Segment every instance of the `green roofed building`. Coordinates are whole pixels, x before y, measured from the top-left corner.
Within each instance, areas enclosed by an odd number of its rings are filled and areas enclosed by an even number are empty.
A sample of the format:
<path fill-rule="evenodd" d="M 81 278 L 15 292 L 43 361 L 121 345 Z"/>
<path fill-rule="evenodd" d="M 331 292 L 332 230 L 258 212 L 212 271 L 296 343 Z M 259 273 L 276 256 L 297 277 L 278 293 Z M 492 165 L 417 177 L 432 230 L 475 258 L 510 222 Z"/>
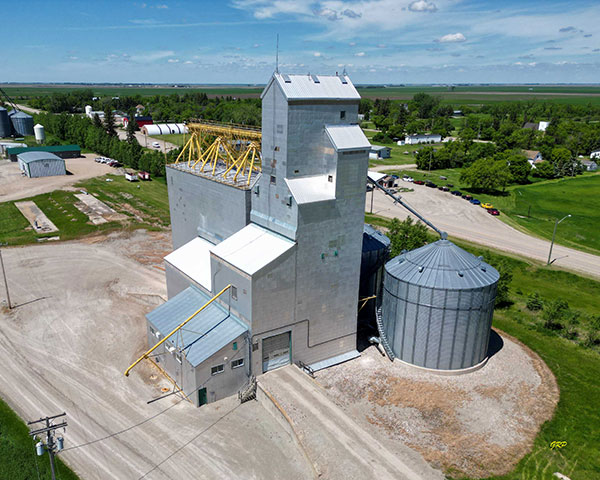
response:
<path fill-rule="evenodd" d="M 11 161 L 17 161 L 17 155 L 30 152 L 46 152 L 51 153 L 63 159 L 70 158 L 77 158 L 81 156 L 81 148 L 77 145 L 60 145 L 56 146 L 46 146 L 24 147 L 10 148 L 6 149 L 6 154 Z"/>

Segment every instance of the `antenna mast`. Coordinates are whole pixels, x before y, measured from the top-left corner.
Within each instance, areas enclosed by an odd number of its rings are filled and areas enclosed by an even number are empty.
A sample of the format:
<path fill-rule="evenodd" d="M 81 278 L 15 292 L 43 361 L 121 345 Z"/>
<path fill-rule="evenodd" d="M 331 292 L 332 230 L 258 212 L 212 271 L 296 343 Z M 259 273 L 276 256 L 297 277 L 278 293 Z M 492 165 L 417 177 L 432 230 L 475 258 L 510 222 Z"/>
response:
<path fill-rule="evenodd" d="M 278 59 L 279 55 L 279 34 L 277 34 L 276 47 L 276 73 L 279 73 Z"/>

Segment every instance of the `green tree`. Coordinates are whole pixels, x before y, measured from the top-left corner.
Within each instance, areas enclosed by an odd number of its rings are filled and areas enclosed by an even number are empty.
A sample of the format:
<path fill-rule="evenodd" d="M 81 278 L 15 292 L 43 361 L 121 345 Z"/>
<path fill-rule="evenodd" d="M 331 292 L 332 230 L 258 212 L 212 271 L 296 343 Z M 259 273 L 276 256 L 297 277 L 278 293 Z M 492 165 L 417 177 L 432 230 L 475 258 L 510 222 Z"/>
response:
<path fill-rule="evenodd" d="M 103 127 L 102 122 L 98 114 L 96 113 L 94 113 L 93 118 L 93 123 L 94 127 L 99 128 Z"/>
<path fill-rule="evenodd" d="M 471 188 L 478 189 L 485 192 L 491 192 L 499 190 L 500 188 L 504 189 L 508 183 L 511 177 L 509 169 L 505 160 L 494 160 L 487 158 L 482 158 L 477 160 L 471 165 L 463 169 L 460 177 L 461 181 L 468 184 Z"/>
<path fill-rule="evenodd" d="M 507 161 L 509 170 L 513 181 L 517 183 L 524 184 L 528 182 L 528 178 L 531 170 L 531 165 L 525 156 L 518 154 L 515 154 L 508 156 Z"/>
<path fill-rule="evenodd" d="M 391 242 L 391 254 L 393 258 L 398 255 L 404 250 L 412 250 L 420 247 L 426 244 L 429 239 L 429 234 L 425 225 L 419 221 L 415 222 L 411 217 L 407 217 L 403 222 L 396 218 L 390 222 L 388 235 Z"/>
<path fill-rule="evenodd" d="M 562 147 L 556 147 L 552 149 L 551 160 L 554 166 L 555 172 L 558 176 L 563 176 L 570 172 L 573 165 L 572 155 L 571 151 L 566 148 Z"/>
<path fill-rule="evenodd" d="M 548 179 L 556 177 L 554 165 L 548 161 L 544 161 L 539 163 L 533 168 L 531 172 L 532 176 L 539 178 L 544 178 Z"/>
<path fill-rule="evenodd" d="M 106 132 L 109 136 L 114 137 L 118 135 L 115 129 L 115 125 L 113 113 L 110 104 L 107 105 L 104 110 L 104 127 Z"/>
<path fill-rule="evenodd" d="M 135 135 L 135 133 L 138 129 L 138 127 L 133 110 L 127 115 L 129 120 L 127 124 L 126 130 L 127 136 L 127 142 L 131 145 L 134 141 L 137 142 Z"/>

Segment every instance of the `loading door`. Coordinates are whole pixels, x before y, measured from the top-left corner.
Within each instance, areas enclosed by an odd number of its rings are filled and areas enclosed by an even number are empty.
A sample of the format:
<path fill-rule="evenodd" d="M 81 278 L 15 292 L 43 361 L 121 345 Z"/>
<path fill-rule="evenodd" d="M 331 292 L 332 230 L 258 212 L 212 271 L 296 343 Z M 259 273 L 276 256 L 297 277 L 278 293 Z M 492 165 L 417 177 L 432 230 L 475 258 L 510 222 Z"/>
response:
<path fill-rule="evenodd" d="M 263 339 L 262 351 L 263 365 L 263 373 L 289 364 L 291 361 L 291 332 L 287 332 L 282 334 L 277 335 Z"/>

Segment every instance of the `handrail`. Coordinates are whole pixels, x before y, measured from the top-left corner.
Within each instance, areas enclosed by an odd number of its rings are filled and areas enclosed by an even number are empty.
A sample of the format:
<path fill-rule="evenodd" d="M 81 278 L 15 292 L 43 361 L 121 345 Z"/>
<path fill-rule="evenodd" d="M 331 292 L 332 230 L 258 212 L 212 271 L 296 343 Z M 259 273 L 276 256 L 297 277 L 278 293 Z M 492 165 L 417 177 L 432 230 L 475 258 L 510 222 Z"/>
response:
<path fill-rule="evenodd" d="M 147 358 L 157 347 L 161 345 L 169 338 L 178 331 L 209 305 L 217 298 L 226 291 L 233 285 L 229 284 L 224 288 L 216 295 L 207 302 L 199 309 L 180 324 L 161 340 L 141 356 L 132 364 L 128 367 L 124 374 L 129 377 L 129 372 L 139 363 L 143 360 Z"/>

